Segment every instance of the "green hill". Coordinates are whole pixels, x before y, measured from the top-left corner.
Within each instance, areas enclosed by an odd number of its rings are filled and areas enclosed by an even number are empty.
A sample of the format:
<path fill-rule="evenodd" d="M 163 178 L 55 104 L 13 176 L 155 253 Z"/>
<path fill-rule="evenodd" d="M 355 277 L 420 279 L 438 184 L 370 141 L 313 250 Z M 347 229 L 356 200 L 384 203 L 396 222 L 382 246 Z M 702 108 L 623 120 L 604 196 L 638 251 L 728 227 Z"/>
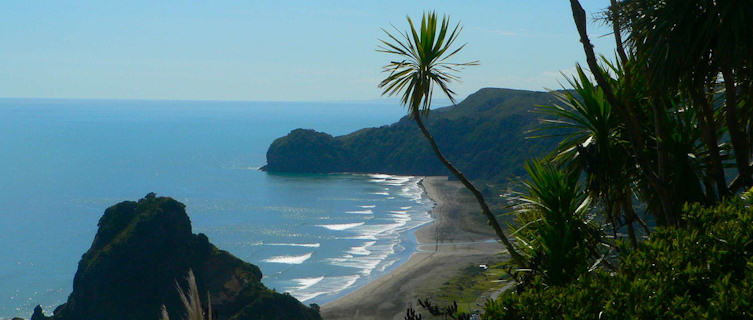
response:
<path fill-rule="evenodd" d="M 426 123 L 441 149 L 450 160 L 471 179 L 492 183 L 506 182 L 508 178 L 524 174 L 523 165 L 527 159 L 553 149 L 557 139 L 528 139 L 528 131 L 538 124 L 538 115 L 532 111 L 535 105 L 554 103 L 554 98 L 546 92 L 493 88 L 484 88 L 469 96 L 455 106 L 434 109 L 430 114 Z M 312 130 L 297 129 L 273 142 L 267 152 L 267 165 L 263 169 L 272 172 L 326 173 L 331 172 L 360 172 L 414 175 L 450 175 L 445 167 L 437 160 L 428 143 L 411 119 L 404 117 L 395 123 L 377 128 L 367 128 L 345 135 L 336 137 Z"/>

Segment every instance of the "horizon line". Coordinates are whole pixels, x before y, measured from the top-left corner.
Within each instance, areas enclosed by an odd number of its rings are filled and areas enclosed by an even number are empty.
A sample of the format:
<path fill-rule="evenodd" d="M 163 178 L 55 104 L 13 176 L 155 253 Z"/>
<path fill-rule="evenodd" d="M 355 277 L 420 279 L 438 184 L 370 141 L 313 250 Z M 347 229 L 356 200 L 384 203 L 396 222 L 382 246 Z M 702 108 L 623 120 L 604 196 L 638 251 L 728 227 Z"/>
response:
<path fill-rule="evenodd" d="M 132 101 L 136 102 L 140 101 L 145 102 L 218 102 L 239 103 L 243 102 L 266 103 L 310 103 L 314 102 L 321 103 L 382 103 L 386 104 L 393 103 L 401 104 L 399 97 L 389 97 L 369 99 L 344 99 L 322 100 L 265 100 L 243 99 L 215 99 L 207 98 L 197 99 L 175 98 L 107 98 L 85 97 L 20 97 L 0 96 L 0 100 L 57 100 L 80 101 Z M 495 87 L 483 87 L 466 95 L 461 101 L 471 95 L 483 89 L 501 89 L 536 92 L 545 92 L 552 91 L 547 89 L 535 90 L 519 88 Z M 443 103 L 451 101 L 447 97 L 433 99 Z"/>

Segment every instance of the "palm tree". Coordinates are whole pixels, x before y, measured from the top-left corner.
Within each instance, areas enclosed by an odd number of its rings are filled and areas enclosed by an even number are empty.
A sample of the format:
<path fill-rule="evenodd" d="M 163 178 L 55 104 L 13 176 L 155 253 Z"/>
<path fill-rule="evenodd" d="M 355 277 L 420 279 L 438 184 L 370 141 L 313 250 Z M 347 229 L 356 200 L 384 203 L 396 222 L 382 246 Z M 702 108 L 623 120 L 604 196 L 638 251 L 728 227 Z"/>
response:
<path fill-rule="evenodd" d="M 574 171 L 584 173 L 588 191 L 594 199 L 601 200 L 607 220 L 611 223 L 615 234 L 622 223 L 620 217 L 624 217 L 632 243 L 637 248 L 637 237 L 632 224 L 641 219 L 634 214 L 632 206 L 632 187 L 634 176 L 630 168 L 635 166 L 628 151 L 629 145 L 622 135 L 621 120 L 604 97 L 603 91 L 592 83 L 580 65 L 576 65 L 577 77 L 568 78 L 567 82 L 574 89 L 553 92 L 559 103 L 548 106 L 539 106 L 538 111 L 545 115 L 542 126 L 534 131 L 553 131 L 555 135 L 561 135 L 563 131 L 566 135 L 555 151 L 553 160 L 557 164 Z M 619 65 L 612 69 L 618 73 Z M 607 73 L 604 69 L 596 72 Z"/>
<path fill-rule="evenodd" d="M 383 95 L 394 95 L 401 94 L 401 101 L 408 109 L 409 116 L 414 120 L 423 134 L 429 142 L 434 152 L 439 159 L 465 187 L 472 192 L 488 221 L 516 263 L 523 266 L 523 259 L 506 236 L 487 204 L 481 192 L 443 155 L 432 136 L 425 126 L 422 117 L 428 116 L 430 110 L 433 92 L 436 85 L 455 105 L 454 93 L 449 87 L 450 82 L 459 80 L 457 73 L 462 67 L 477 65 L 477 61 L 461 63 L 450 62 L 449 60 L 464 48 L 465 44 L 452 48 L 462 29 L 459 23 L 451 28 L 448 16 L 444 16 L 440 24 L 436 12 L 424 13 L 419 30 L 417 31 L 411 18 L 407 17 L 411 32 L 401 32 L 395 28 L 397 32 L 395 35 L 383 29 L 389 40 L 381 40 L 377 51 L 397 56 L 400 60 L 391 62 L 384 66 L 383 71 L 389 74 L 378 86 L 383 89 Z"/>
<path fill-rule="evenodd" d="M 629 101 L 622 101 L 605 74 L 598 72 L 592 73 L 606 100 L 625 123 L 627 138 L 631 145 L 635 159 L 646 181 L 655 194 L 660 206 L 661 212 L 660 216 L 666 219 L 667 224 L 676 225 L 679 221 L 677 217 L 677 206 L 671 194 L 667 177 L 665 173 L 666 165 L 664 152 L 658 152 L 659 156 L 656 171 L 645 151 L 647 140 L 641 126 L 641 120 L 635 106 Z M 583 47 L 588 67 L 592 70 L 601 70 L 593 46 L 588 35 L 586 13 L 578 0 L 570 0 L 573 19 L 580 37 L 580 41 Z M 662 131 L 661 122 L 654 120 L 657 136 L 661 137 L 665 136 Z M 661 143 L 657 143 L 657 149 L 663 149 Z M 659 115 L 658 111 L 653 114 Z M 661 142 L 662 138 L 656 141 Z"/>
<path fill-rule="evenodd" d="M 753 92 L 744 79 L 749 78 L 751 65 L 753 61 L 753 44 L 750 40 L 753 35 L 753 2 L 734 0 L 715 1 L 697 0 L 664 1 L 660 0 L 633 0 L 622 3 L 623 16 L 627 17 L 625 27 L 629 35 L 628 44 L 633 47 L 642 63 L 647 64 L 651 86 L 668 90 L 678 86 L 691 93 L 696 107 L 704 110 L 698 124 L 705 127 L 705 139 L 712 153 L 715 178 L 724 185 L 724 176 L 718 154 L 716 130 L 712 100 L 716 94 L 718 75 L 722 73 L 725 103 L 722 109 L 739 176 L 729 188 L 720 186 L 720 195 L 726 195 L 728 191 L 735 192 L 740 186 L 753 187 L 753 169 L 750 165 L 750 140 L 747 136 L 745 125 L 748 121 L 739 109 L 742 96 Z"/>
<path fill-rule="evenodd" d="M 598 249 L 602 239 L 600 228 L 591 221 L 592 199 L 579 183 L 579 171 L 557 167 L 547 160 L 534 160 L 527 163 L 526 167 L 530 180 L 523 183 L 523 190 L 511 199 L 515 204 L 513 208 L 517 218 L 517 223 L 521 225 L 516 232 L 519 246 L 528 259 L 531 272 L 540 273 L 549 285 L 564 285 L 588 270 L 593 270 L 600 262 L 606 262 Z"/>

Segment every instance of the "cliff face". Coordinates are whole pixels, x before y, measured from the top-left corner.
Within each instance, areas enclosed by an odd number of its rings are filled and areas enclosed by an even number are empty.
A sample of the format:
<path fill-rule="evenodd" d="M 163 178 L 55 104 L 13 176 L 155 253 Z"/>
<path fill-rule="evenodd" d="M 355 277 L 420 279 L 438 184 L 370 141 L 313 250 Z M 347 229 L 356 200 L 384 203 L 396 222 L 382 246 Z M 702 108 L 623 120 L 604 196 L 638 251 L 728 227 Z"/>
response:
<path fill-rule="evenodd" d="M 137 202 L 129 201 L 122 202 L 107 209 L 98 224 L 99 228 L 91 247 L 82 257 L 74 279 L 73 290 L 67 302 L 54 311 L 53 319 L 75 320 L 84 319 L 159 319 L 161 304 L 166 306 L 171 319 L 183 319 L 184 311 L 180 302 L 175 282 L 186 288 L 185 278 L 189 269 L 194 271 L 203 303 L 207 301 L 206 292 L 211 296 L 212 309 L 216 319 L 321 319 L 317 310 L 305 306 L 290 295 L 277 293 L 268 289 L 260 282 L 262 275 L 258 267 L 240 260 L 229 253 L 218 249 L 210 243 L 204 234 L 192 234 L 190 221 L 183 204 L 168 197 L 158 197 L 150 194 Z M 35 310 L 35 317 L 40 318 L 41 310 Z"/>
<path fill-rule="evenodd" d="M 523 165 L 528 158 L 542 154 L 556 144 L 555 139 L 528 139 L 529 133 L 538 123 L 539 115 L 533 112 L 534 106 L 555 103 L 552 95 L 546 92 L 490 88 L 477 91 L 455 106 L 436 109 L 431 112 L 426 122 L 438 144 L 447 157 L 471 179 L 479 179 L 489 182 L 504 182 L 511 177 L 524 174 Z M 342 136 L 334 137 L 317 131 L 298 129 L 272 143 L 267 153 L 267 166 L 263 169 L 272 172 L 322 173 L 327 172 L 372 172 L 414 175 L 448 175 L 446 168 L 437 160 L 428 143 L 411 119 L 405 117 L 393 124 L 376 128 L 367 128 Z"/>

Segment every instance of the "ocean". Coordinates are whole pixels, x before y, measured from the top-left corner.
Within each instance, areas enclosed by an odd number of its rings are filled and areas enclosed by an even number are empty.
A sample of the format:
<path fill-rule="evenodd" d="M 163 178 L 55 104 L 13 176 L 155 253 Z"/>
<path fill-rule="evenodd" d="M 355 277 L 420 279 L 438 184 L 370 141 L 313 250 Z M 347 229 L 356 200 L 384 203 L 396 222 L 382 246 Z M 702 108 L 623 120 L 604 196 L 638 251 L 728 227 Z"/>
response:
<path fill-rule="evenodd" d="M 423 193 L 417 177 L 368 174 L 272 174 L 259 171 L 270 142 L 296 128 L 311 128 L 338 136 L 364 127 L 380 126 L 397 121 L 405 112 L 399 105 L 386 103 L 313 103 L 33 99 L 0 99 L 0 318 L 29 317 L 38 303 L 49 313 L 68 298 L 79 258 L 91 246 L 98 220 L 106 208 L 123 200 L 138 200 L 151 191 L 185 203 L 195 233 L 205 233 L 216 246 L 262 268 L 263 284 L 280 292 L 288 292 L 305 303 L 327 303 L 385 273 L 407 259 L 415 249 L 415 238 L 410 230 L 430 221 L 431 200 Z"/>

